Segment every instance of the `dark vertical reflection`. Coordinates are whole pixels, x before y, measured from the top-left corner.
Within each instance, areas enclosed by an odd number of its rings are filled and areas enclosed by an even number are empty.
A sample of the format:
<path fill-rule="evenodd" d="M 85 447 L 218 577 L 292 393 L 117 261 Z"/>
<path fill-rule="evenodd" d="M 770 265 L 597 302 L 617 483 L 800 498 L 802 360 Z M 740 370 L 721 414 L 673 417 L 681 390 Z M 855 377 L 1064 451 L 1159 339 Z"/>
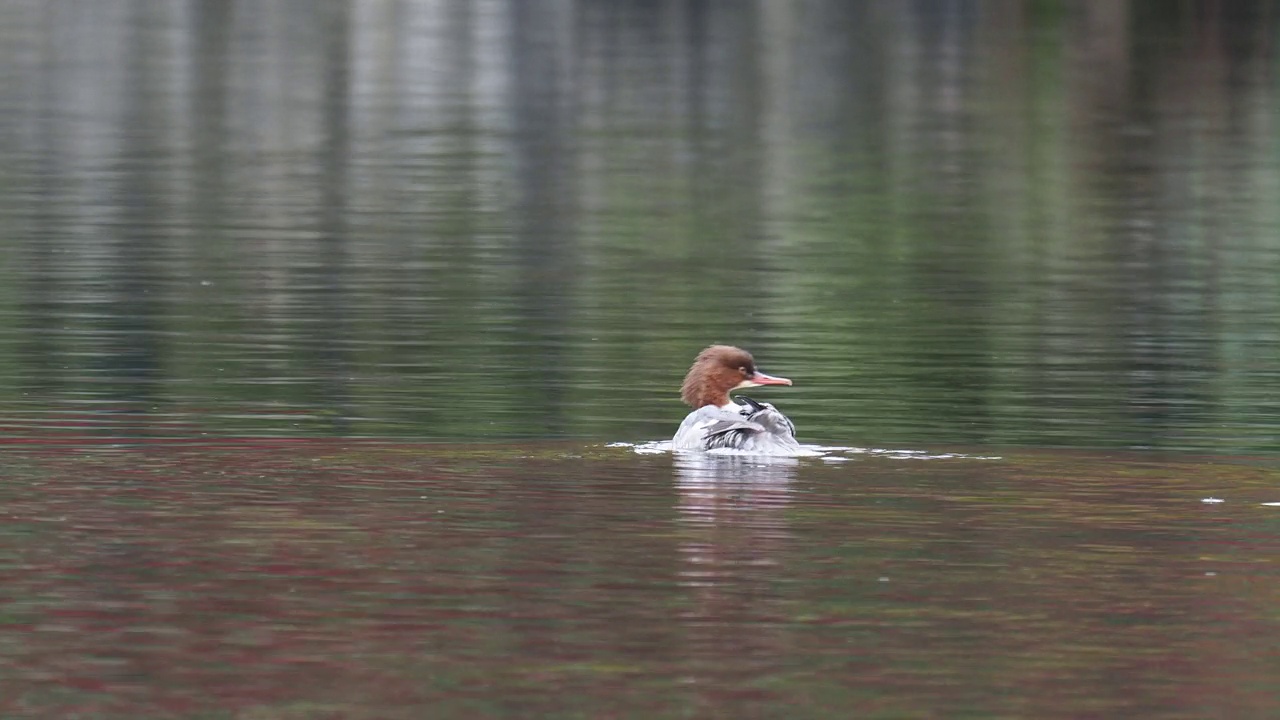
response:
<path fill-rule="evenodd" d="M 972 176 L 974 164 L 980 161 L 981 135 L 973 131 L 978 122 L 972 66 L 976 61 L 976 33 L 979 17 L 976 3 L 958 2 L 931 7 L 929 3 L 918 3 L 917 23 L 921 87 L 927 120 L 912 139 L 919 143 L 917 203 L 913 211 L 921 220 L 922 238 L 932 239 L 913 244 L 911 263 L 913 290 L 921 302 L 918 309 L 931 331 L 915 335 L 911 351 L 922 361 L 909 381 L 926 392 L 940 392 L 961 401 L 971 408 L 966 441 L 981 442 L 988 438 L 991 417 L 987 407 L 992 376 L 987 367 L 991 351 L 988 311 L 992 304 L 991 278 L 986 270 L 991 265 L 990 218 L 980 212 L 979 189 Z"/>
<path fill-rule="evenodd" d="M 228 255 L 225 248 L 239 241 L 228 230 L 236 221 L 234 173 L 236 168 L 235 144 L 231 128 L 231 42 L 237 3 L 233 0 L 199 0 L 193 7 L 191 24 L 187 29 L 192 42 L 189 112 L 191 135 L 189 151 L 190 176 L 185 203 L 191 228 L 191 241 L 178 246 L 199 275 L 182 283 L 196 294 L 196 299 L 177 310 L 180 316 L 196 316 L 182 323 L 187 327 L 221 327 L 228 318 L 255 314 L 242 303 L 226 301 L 232 297 L 250 297 L 242 288 L 236 289 L 233 280 L 235 273 L 223 271 L 222 259 Z M 200 388 L 187 387 L 175 393 L 179 404 L 184 401 L 183 395 L 205 395 Z M 219 367 L 225 360 L 214 355 L 202 357 L 207 366 Z"/>
<path fill-rule="evenodd" d="M 193 132 L 193 220 L 201 236 L 200 246 L 211 247 L 228 239 L 221 231 L 227 208 L 227 159 L 230 141 L 227 120 L 229 47 L 235 0 L 198 0 L 194 7 L 192 33 L 194 40 L 191 125 Z"/>
<path fill-rule="evenodd" d="M 1139 1 L 1133 5 L 1131 18 L 1119 13 L 1105 37 L 1112 37 L 1115 47 L 1106 52 L 1121 59 L 1128 72 L 1117 80 L 1104 113 L 1116 122 L 1092 127 L 1103 171 L 1094 177 L 1098 212 L 1104 223 L 1108 264 L 1116 270 L 1112 307 L 1123 355 L 1119 371 L 1128 444 L 1156 445 L 1189 409 L 1199 414 L 1209 401 L 1200 382 L 1217 364 L 1207 342 L 1215 333 L 1205 309 L 1199 252 L 1185 244 L 1189 234 L 1195 232 L 1193 215 L 1187 211 L 1185 191 L 1170 183 L 1167 146 L 1187 147 L 1195 136 L 1187 115 L 1170 113 L 1169 99 L 1162 90 L 1172 79 L 1168 69 L 1180 61 L 1172 55 L 1173 44 L 1152 42 L 1147 32 L 1154 27 L 1167 27 L 1168 38 L 1190 41 L 1191 27 L 1184 9 L 1159 8 Z"/>
<path fill-rule="evenodd" d="M 539 432 L 562 433 L 566 426 L 566 393 L 569 371 L 566 342 L 575 299 L 576 255 L 576 189 L 574 181 L 575 146 L 573 69 L 575 41 L 570 3 L 540 4 L 513 0 L 509 6 L 512 19 L 511 79 L 516 181 L 516 200 L 512 233 L 520 276 L 512 298 L 513 328 L 521 341 L 502 348 L 514 358 L 512 376 L 518 392 L 546 413 L 538 420 Z"/>
<path fill-rule="evenodd" d="M 323 49 L 322 73 L 323 91 L 321 110 L 324 141 L 319 148 L 320 185 L 319 232 L 316 249 L 317 255 L 313 281 L 315 313 L 324 322 L 307 324 L 307 342 L 313 349 L 326 410 L 333 414 L 333 431 L 340 434 L 348 431 L 351 405 L 348 381 L 351 374 L 348 345 L 343 341 L 350 333 L 347 315 L 348 290 L 345 285 L 348 256 L 347 196 L 351 145 L 349 122 L 350 100 L 350 5 L 348 0 L 327 0 L 322 4 L 320 41 Z"/>
<path fill-rule="evenodd" d="M 695 157 L 706 158 L 714 153 L 707 121 L 709 110 L 708 88 L 709 66 L 708 53 L 712 50 L 708 41 L 709 28 L 708 0 L 690 0 L 684 4 L 685 19 L 684 50 L 688 58 L 687 76 L 682 80 L 687 105 L 684 130 L 690 150 Z M 699 164 L 692 172 L 691 193 L 694 207 L 706 207 L 712 204 L 714 184 L 707 181 L 703 164 Z"/>
<path fill-rule="evenodd" d="M 120 220 L 116 226 L 104 225 L 103 230 L 116 234 L 110 239 L 110 255 L 103 270 L 107 283 L 103 314 L 103 354 L 97 362 L 106 386 L 100 394 L 117 402 L 116 410 L 130 413 L 147 413 L 157 398 L 157 386 L 162 379 L 163 357 L 161 317 L 165 311 L 164 302 L 163 229 L 166 216 L 165 202 L 169 195 L 162 173 L 167 152 L 163 145 L 165 115 L 157 89 L 165 85 L 158 74 L 162 52 L 157 45 L 156 6 L 140 0 L 130 5 L 132 15 L 121 84 L 126 97 L 119 126 L 123 128 L 113 204 Z"/>
<path fill-rule="evenodd" d="M 762 321 L 742 299 L 714 291 L 718 274 L 740 275 L 768 265 L 760 219 L 763 186 L 761 176 L 761 83 L 759 59 L 756 49 L 760 22 L 755 6 L 692 0 L 683 11 L 684 37 L 667 41 L 687 58 L 685 72 L 677 78 L 687 104 L 685 123 L 671 123 L 685 134 L 690 156 L 684 182 L 690 189 L 690 198 L 673 198 L 689 216 L 688 226 L 678 229 L 686 239 L 681 270 L 688 281 L 684 289 L 686 307 L 699 307 L 706 320 L 732 326 L 743 338 Z M 644 42 L 646 54 L 661 54 L 665 49 L 656 28 L 645 25 L 654 21 L 645 4 L 636 3 L 628 23 L 636 42 Z M 624 115 L 617 120 L 624 126 L 628 120 Z"/>
<path fill-rule="evenodd" d="M 61 208 L 64 202 L 62 191 L 69 183 L 62 167 L 61 149 L 65 141 L 57 106 L 57 89 L 62 81 L 58 48 L 57 3 L 44 3 L 41 9 L 41 16 L 36 111 L 41 119 L 38 125 L 35 152 L 34 204 L 31 237 L 17 245 L 22 271 L 16 279 L 21 293 L 18 347 L 19 361 L 23 370 L 19 384 L 36 395 L 39 401 L 47 401 L 63 384 L 57 361 L 60 346 L 55 337 L 61 322 L 59 303 L 67 290 L 62 285 L 57 269 L 58 241 L 64 233 Z"/>
<path fill-rule="evenodd" d="M 763 188 L 761 174 L 761 133 L 762 97 L 760 60 L 756 45 L 760 32 L 757 5 L 720 2 L 690 14 L 692 23 L 702 34 L 689 49 L 694 71 L 686 81 L 701 85 L 690 93 L 700 100 L 691 113 L 691 121 L 701 128 L 701 142 L 695 148 L 693 187 L 716 190 L 716 197 L 703 196 L 693 212 L 705 215 L 700 226 L 717 229 L 715 235 L 701 239 L 698 255 L 692 258 L 698 265 L 727 264 L 739 272 L 762 266 L 764 241 L 761 214 Z M 751 325 L 757 321 L 743 313 L 734 319 Z M 710 63 L 707 55 L 720 53 L 721 61 Z M 703 296 L 701 302 L 719 302 L 715 298 Z M 722 257 L 725 246 L 732 250 L 729 257 Z M 709 130 L 715 141 L 707 142 Z"/>
<path fill-rule="evenodd" d="M 452 271 L 432 273 L 413 271 L 424 296 L 434 297 L 443 292 L 456 299 L 454 307 L 442 309 L 432 304 L 426 310 L 440 314 L 443 322 L 420 330 L 430 343 L 429 357 L 405 357 L 407 363 L 431 363 L 435 372 L 446 375 L 474 366 L 475 360 L 464 338 L 480 339 L 484 334 L 473 312 L 484 304 L 486 294 L 482 283 L 477 282 L 489 265 L 481 250 L 479 165 L 481 161 L 479 145 L 481 127 L 476 116 L 476 8 L 470 0 L 449 0 L 445 10 L 440 57 L 445 67 L 441 80 L 439 112 L 442 124 L 451 131 L 449 147 L 432 174 L 434 191 L 430 199 L 414 198 L 425 205 L 434 223 L 427 234 L 431 244 L 445 249 L 453 267 Z M 423 420 L 435 427 L 447 425 L 458 410 L 454 401 L 460 394 L 451 396 L 429 387 L 429 408 Z M 495 403 L 501 407 L 509 398 L 501 398 Z M 410 353 L 421 355 L 420 349 L 410 348 Z M 412 228 L 411 233 L 422 233 L 422 228 Z"/>

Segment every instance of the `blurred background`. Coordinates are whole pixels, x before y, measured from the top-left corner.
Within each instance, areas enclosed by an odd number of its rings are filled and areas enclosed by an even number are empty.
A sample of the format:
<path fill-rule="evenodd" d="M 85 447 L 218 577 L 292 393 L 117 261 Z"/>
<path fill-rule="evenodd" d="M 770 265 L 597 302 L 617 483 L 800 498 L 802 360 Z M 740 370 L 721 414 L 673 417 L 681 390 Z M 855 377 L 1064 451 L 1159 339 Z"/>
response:
<path fill-rule="evenodd" d="M 1276 3 L 1148 0 L 848 2 L 844 0 L 190 0 L 0 1 L 0 433 L 12 436 L 369 436 L 463 441 L 526 438 L 632 441 L 668 438 L 684 414 L 677 387 L 695 352 L 713 341 L 748 347 L 765 371 L 794 378 L 795 388 L 758 392 L 792 416 L 804 441 L 911 447 L 1017 445 L 1267 452 L 1280 448 L 1280 151 Z"/>

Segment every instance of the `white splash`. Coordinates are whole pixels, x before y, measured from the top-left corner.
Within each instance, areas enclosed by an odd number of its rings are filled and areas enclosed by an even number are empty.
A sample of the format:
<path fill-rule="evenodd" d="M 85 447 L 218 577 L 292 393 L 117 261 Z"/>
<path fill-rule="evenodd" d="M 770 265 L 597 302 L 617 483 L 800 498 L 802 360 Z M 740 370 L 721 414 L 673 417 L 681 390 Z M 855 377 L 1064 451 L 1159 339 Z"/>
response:
<path fill-rule="evenodd" d="M 728 448 L 719 448 L 704 452 L 708 455 L 747 457 L 787 457 L 800 458 L 815 457 L 829 463 L 847 462 L 861 456 L 879 457 L 906 460 L 939 460 L 956 459 L 993 461 L 1002 460 L 1001 456 L 972 455 L 960 453 L 932 453 L 922 450 L 869 448 L 804 444 L 794 451 L 766 455 Z M 606 443 L 605 448 L 631 448 L 636 454 L 658 454 L 672 452 L 670 440 L 663 440 L 639 443 L 619 442 Z M 682 454 L 690 453 L 699 454 L 703 451 L 678 451 Z"/>

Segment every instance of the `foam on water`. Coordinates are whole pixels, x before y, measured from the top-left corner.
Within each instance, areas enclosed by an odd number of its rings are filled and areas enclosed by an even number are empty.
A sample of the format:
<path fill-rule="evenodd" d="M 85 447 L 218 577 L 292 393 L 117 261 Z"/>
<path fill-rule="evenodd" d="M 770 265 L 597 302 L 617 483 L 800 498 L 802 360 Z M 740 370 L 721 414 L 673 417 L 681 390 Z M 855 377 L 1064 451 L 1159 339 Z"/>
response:
<path fill-rule="evenodd" d="M 980 460 L 1001 460 L 1002 456 L 990 456 L 948 452 L 934 453 L 924 450 L 869 448 L 846 446 L 829 446 L 805 444 L 792 452 L 763 454 L 724 448 L 718 448 L 704 453 L 709 455 L 755 457 L 792 457 L 796 458 L 813 457 L 821 458 L 825 462 L 845 462 L 860 456 L 886 457 L 892 459 L 915 460 L 938 460 L 957 459 Z M 631 448 L 636 454 L 658 454 L 671 452 L 671 441 L 661 440 L 639 443 L 617 442 L 605 444 L 610 448 Z M 700 452 L 698 451 L 679 451 L 683 454 Z"/>

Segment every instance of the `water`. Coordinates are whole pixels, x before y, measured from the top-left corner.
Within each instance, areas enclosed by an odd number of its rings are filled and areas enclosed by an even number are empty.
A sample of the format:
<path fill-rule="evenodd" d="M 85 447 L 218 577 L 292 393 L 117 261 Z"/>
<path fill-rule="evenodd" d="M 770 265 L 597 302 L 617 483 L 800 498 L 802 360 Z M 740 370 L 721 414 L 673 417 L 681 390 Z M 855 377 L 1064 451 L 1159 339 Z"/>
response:
<path fill-rule="evenodd" d="M 1025 452 L 996 461 L 967 458 L 916 460 L 870 456 L 835 464 L 809 459 L 770 463 L 731 457 L 680 458 L 570 443 L 490 446 L 314 441 L 245 441 L 215 445 L 152 442 L 136 448 L 25 449 L 9 453 L 1 499 L 5 513 L 0 655 L 6 716 L 91 717 L 687 717 L 1267 717 L 1280 701 L 1275 682 L 1276 512 L 1258 503 L 1280 499 L 1274 468 L 1144 454 Z M 1225 499 L 1221 504 L 1202 503 L 1208 488 Z"/>
<path fill-rule="evenodd" d="M 17 717 L 713 717 L 1269 717 L 1277 714 L 1275 594 L 1280 406 L 1280 176 L 1274 9 L 1267 3 L 760 2 L 560 3 L 432 1 L 9 3 L 0 3 L 0 470 L 0 577 L 0 714 Z M 632 445 L 668 439 L 684 414 L 677 387 L 694 353 L 713 341 L 739 344 L 796 387 L 757 392 L 795 420 L 803 442 L 872 450 L 778 463 L 637 453 Z"/>

